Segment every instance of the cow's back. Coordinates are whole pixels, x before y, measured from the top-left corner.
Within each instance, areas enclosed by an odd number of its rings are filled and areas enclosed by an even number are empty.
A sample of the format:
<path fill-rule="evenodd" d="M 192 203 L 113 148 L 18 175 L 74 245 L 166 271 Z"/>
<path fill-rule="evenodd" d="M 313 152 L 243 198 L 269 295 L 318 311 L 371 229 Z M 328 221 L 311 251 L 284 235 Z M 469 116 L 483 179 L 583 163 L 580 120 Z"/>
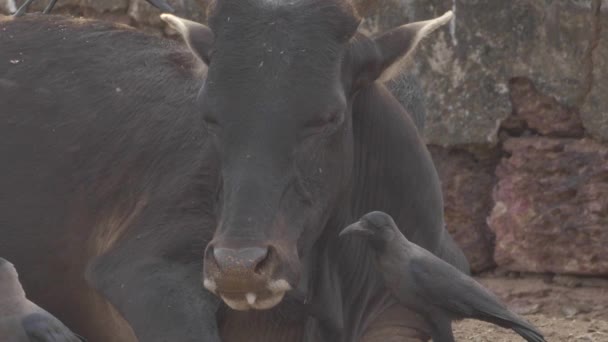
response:
<path fill-rule="evenodd" d="M 0 255 L 13 261 L 20 270 L 23 284 L 31 298 L 80 331 L 107 330 L 110 336 L 117 334 L 109 327 L 121 319 L 113 315 L 91 319 L 91 309 L 107 313 L 113 311 L 87 285 L 84 279 L 84 270 L 88 261 L 110 248 L 141 207 L 153 200 L 173 178 L 192 173 L 204 138 L 195 108 L 195 99 L 202 72 L 190 52 L 177 44 L 110 23 L 52 16 L 29 15 L 19 19 L 0 17 L 0 183 Z"/>

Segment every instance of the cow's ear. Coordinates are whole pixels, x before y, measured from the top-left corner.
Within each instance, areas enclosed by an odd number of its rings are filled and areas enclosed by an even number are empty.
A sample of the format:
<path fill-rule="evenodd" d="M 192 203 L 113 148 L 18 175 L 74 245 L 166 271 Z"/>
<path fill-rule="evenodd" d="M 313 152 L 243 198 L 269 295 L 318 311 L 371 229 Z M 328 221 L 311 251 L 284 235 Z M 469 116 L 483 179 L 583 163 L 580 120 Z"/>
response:
<path fill-rule="evenodd" d="M 174 15 L 164 13 L 159 17 L 179 33 L 181 34 L 184 40 L 195 55 L 201 59 L 204 63 L 208 65 L 210 60 L 210 53 L 213 45 L 214 35 L 210 28 L 202 24 L 181 18 Z"/>
<path fill-rule="evenodd" d="M 355 77 L 358 82 L 370 82 L 378 79 L 384 81 L 392 78 L 403 70 L 411 59 L 420 41 L 426 37 L 435 30 L 449 22 L 453 17 L 452 11 L 448 11 L 440 17 L 429 20 L 409 23 L 390 30 L 372 39 L 371 46 L 367 46 L 371 53 L 358 53 L 360 61 L 355 61 Z"/>

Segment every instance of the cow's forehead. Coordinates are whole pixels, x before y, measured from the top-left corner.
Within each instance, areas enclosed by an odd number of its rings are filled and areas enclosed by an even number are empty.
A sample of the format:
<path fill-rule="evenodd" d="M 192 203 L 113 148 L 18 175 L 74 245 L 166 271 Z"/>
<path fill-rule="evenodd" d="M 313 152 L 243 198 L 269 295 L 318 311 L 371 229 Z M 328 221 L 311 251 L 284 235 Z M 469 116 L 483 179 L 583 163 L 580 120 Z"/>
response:
<path fill-rule="evenodd" d="M 238 107 L 249 107 L 258 103 L 268 115 L 289 111 L 290 116 L 321 112 L 329 105 L 340 99 L 341 63 L 347 40 L 340 39 L 350 30 L 355 31 L 358 19 L 354 13 L 335 5 L 331 0 L 318 0 L 280 1 L 279 7 L 284 9 L 291 1 L 298 4 L 284 11 L 265 8 L 272 0 L 225 0 L 210 18 L 210 24 L 216 35 L 216 39 L 205 88 L 205 95 L 209 108 L 223 109 Z M 236 109 L 227 115 L 240 115 L 240 110 Z M 241 99 L 235 103 L 234 98 Z"/>
<path fill-rule="evenodd" d="M 261 6 L 266 6 L 271 8 L 275 8 L 283 6 L 292 6 L 303 0 L 255 0 L 255 2 L 259 4 Z"/>
<path fill-rule="evenodd" d="M 220 3 L 226 3 L 231 2 L 236 3 L 244 1 L 255 4 L 261 7 L 269 7 L 273 8 L 291 6 L 302 4 L 318 2 L 330 3 L 334 3 L 343 6 L 351 6 L 351 0 L 212 0 L 209 7 L 214 8 Z"/>
<path fill-rule="evenodd" d="M 273 21 L 277 19 L 284 19 L 290 21 L 293 26 L 302 32 L 316 28 L 323 27 L 327 33 L 333 33 L 339 36 L 348 36 L 353 34 L 360 20 L 354 8 L 348 0 L 217 0 L 209 6 L 208 16 L 210 25 L 214 31 L 226 29 L 236 29 L 242 32 L 242 30 L 255 29 L 255 25 L 262 25 L 266 27 Z"/>

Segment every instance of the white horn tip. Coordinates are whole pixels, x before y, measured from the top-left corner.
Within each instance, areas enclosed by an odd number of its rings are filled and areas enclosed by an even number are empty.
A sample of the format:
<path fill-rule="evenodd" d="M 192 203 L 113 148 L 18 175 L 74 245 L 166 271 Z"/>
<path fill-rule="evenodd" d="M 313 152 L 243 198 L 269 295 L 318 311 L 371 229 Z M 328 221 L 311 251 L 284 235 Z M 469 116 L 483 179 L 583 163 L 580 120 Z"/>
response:
<path fill-rule="evenodd" d="M 162 20 L 167 23 L 170 27 L 179 32 L 183 34 L 186 30 L 186 26 L 182 19 L 174 15 L 166 13 L 164 13 L 160 15 L 161 20 Z"/>
<path fill-rule="evenodd" d="M 453 11 L 449 10 L 440 17 L 438 19 L 442 21 L 442 22 L 446 22 L 450 20 L 454 17 Z"/>

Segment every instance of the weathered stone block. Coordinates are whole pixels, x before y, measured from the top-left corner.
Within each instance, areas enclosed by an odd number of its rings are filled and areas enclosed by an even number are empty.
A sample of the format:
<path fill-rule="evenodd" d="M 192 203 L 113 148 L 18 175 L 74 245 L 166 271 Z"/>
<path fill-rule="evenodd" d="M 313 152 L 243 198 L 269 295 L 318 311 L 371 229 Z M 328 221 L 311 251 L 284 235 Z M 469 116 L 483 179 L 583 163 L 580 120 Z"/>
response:
<path fill-rule="evenodd" d="M 524 122 L 527 127 L 545 136 L 566 137 L 582 137 L 584 130 L 577 110 L 576 109 L 559 104 L 556 99 L 550 96 L 540 93 L 529 79 L 525 78 L 512 78 L 509 84 L 511 102 L 513 109 L 513 115 L 518 119 Z M 503 127 L 507 124 L 509 120 L 514 121 L 510 118 L 503 123 Z"/>
<path fill-rule="evenodd" d="M 581 108 L 581 114 L 585 128 L 590 133 L 596 138 L 608 142 L 608 37 L 608 0 L 603 0 L 601 4 L 601 9 L 596 9 L 596 17 L 593 23 L 595 29 L 593 39 L 594 44 L 592 52 L 590 56 L 591 67 L 589 77 L 589 84 L 588 93 Z"/>
<path fill-rule="evenodd" d="M 487 226 L 486 219 L 492 208 L 491 192 L 495 182 L 494 170 L 498 160 L 495 150 L 487 155 L 477 155 L 461 150 L 450 150 L 436 146 L 429 146 L 442 183 L 446 221 L 447 227 L 459 246 L 463 249 L 470 263 L 473 272 L 479 272 L 494 266 L 493 255 L 494 236 Z"/>
<path fill-rule="evenodd" d="M 608 147 L 590 139 L 558 139 L 533 137 L 529 138 L 512 138 L 504 141 L 504 149 L 510 156 L 502 160 L 496 171 L 499 180 L 493 194 L 495 205 L 487 222 L 496 235 L 494 258 L 498 265 L 513 271 L 566 273 L 589 275 L 608 275 Z"/>
<path fill-rule="evenodd" d="M 428 115 L 425 133 L 428 142 L 437 145 L 447 146 L 465 144 L 496 144 L 499 124 L 511 113 L 509 100 L 508 83 L 513 76 L 530 78 L 542 93 L 555 97 L 558 102 L 570 107 L 580 106 L 588 91 L 589 74 L 594 33 L 596 28 L 593 24 L 596 17 L 592 4 L 600 0 L 562 1 L 528 0 L 499 1 L 447 0 L 375 0 L 361 8 L 366 17 L 363 28 L 373 32 L 378 32 L 402 23 L 435 17 L 450 9 L 455 11 L 455 19 L 448 27 L 441 29 L 423 42 L 412 67 L 425 89 Z M 605 98 L 598 92 L 596 108 L 600 108 Z M 602 71 L 597 68 L 597 78 L 602 77 Z M 597 111 L 589 110 L 596 119 Z M 595 49 L 596 55 L 601 50 Z"/>

